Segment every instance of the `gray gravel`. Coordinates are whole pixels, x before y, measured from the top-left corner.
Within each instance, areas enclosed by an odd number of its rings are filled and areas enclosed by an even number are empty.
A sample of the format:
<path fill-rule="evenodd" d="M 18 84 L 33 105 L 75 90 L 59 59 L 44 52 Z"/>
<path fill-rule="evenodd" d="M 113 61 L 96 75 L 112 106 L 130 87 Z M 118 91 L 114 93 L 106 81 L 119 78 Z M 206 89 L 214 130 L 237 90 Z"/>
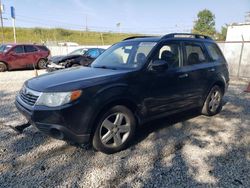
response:
<path fill-rule="evenodd" d="M 26 122 L 24 118 L 18 113 L 13 103 L 16 92 L 20 89 L 24 81 L 34 75 L 33 71 L 17 71 L 13 72 L 0 73 L 0 187 L 158 187 L 250 187 L 250 94 L 242 92 L 246 86 L 246 82 L 232 81 L 228 91 L 224 99 L 225 103 L 221 113 L 213 117 L 199 116 L 196 112 L 184 113 L 149 123 L 140 129 L 133 144 L 129 149 L 113 155 L 106 155 L 99 152 L 95 152 L 90 148 L 85 149 L 69 145 L 64 142 L 47 137 L 33 127 L 26 129 L 23 134 L 17 134 L 7 126 L 16 125 Z"/>

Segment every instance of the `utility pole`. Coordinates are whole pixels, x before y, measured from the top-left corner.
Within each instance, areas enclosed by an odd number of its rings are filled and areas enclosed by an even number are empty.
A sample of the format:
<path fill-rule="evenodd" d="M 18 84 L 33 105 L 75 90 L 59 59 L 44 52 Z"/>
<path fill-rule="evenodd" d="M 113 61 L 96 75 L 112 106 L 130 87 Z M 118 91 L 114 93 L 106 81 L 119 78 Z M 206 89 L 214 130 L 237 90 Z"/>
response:
<path fill-rule="evenodd" d="M 3 6 L 1 0 L 0 1 L 0 17 L 1 23 L 2 37 L 2 43 L 4 43 L 4 34 L 3 21 L 2 12 L 3 14 Z"/>

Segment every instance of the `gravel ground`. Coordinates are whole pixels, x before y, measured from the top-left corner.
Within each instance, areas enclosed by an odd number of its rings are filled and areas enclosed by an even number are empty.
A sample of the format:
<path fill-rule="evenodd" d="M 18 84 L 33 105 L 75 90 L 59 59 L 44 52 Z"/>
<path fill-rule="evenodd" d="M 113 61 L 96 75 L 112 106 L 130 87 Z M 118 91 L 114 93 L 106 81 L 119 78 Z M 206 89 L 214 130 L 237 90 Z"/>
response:
<path fill-rule="evenodd" d="M 64 142 L 47 137 L 33 127 L 26 129 L 23 134 L 17 134 L 7 126 L 16 125 L 26 122 L 24 118 L 18 113 L 14 105 L 15 94 L 22 87 L 23 81 L 35 75 L 33 71 L 18 71 L 12 72 L 0 73 L 0 187 L 158 187 L 250 187 L 250 94 L 242 92 L 246 85 L 244 81 L 232 81 L 224 100 L 224 105 L 221 113 L 213 117 L 199 116 L 197 112 L 184 113 L 148 123 L 140 129 L 132 146 L 128 149 L 117 154 L 109 155 L 94 151 L 90 148 L 81 148 L 69 145 Z"/>

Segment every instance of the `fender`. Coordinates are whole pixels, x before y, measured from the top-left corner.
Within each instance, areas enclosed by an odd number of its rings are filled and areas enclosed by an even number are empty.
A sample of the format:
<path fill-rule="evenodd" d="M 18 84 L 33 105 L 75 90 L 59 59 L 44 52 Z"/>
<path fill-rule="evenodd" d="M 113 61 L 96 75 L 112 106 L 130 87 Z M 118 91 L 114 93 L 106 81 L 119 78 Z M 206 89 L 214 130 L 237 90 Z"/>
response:
<path fill-rule="evenodd" d="M 129 91 L 129 87 L 127 84 L 123 83 L 116 83 L 118 84 L 114 84 L 106 86 L 100 89 L 93 97 L 92 109 L 99 109 L 96 111 L 91 112 L 92 116 L 92 117 L 89 123 L 90 133 L 95 127 L 94 123 L 95 124 L 98 117 L 106 108 L 109 108 L 114 105 L 119 104 L 125 105 L 130 108 L 133 108 L 130 110 L 134 111 L 134 113 L 138 122 L 140 122 L 141 117 L 140 112 L 141 106 L 136 98 L 136 96 L 133 96 Z"/>

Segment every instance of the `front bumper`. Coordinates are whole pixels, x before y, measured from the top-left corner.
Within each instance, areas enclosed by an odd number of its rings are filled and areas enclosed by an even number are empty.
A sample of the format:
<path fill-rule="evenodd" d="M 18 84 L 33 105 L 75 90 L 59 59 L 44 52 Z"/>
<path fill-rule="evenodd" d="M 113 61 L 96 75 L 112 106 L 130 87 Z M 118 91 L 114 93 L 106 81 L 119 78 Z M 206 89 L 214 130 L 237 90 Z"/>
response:
<path fill-rule="evenodd" d="M 46 107 L 42 107 L 37 109 L 35 107 L 29 108 L 23 103 L 19 97 L 18 95 L 15 102 L 15 104 L 17 108 L 26 118 L 30 123 L 36 127 L 42 132 L 54 138 L 62 140 L 67 140 L 76 143 L 85 143 L 89 142 L 90 136 L 90 134 L 86 133 L 86 128 L 85 130 L 83 129 L 75 126 L 76 123 L 72 118 L 74 106 L 69 106 L 65 108 L 55 109 L 55 108 L 50 110 L 50 109 Z M 69 118 L 64 114 L 68 114 Z M 72 121 L 70 121 L 71 118 Z"/>

